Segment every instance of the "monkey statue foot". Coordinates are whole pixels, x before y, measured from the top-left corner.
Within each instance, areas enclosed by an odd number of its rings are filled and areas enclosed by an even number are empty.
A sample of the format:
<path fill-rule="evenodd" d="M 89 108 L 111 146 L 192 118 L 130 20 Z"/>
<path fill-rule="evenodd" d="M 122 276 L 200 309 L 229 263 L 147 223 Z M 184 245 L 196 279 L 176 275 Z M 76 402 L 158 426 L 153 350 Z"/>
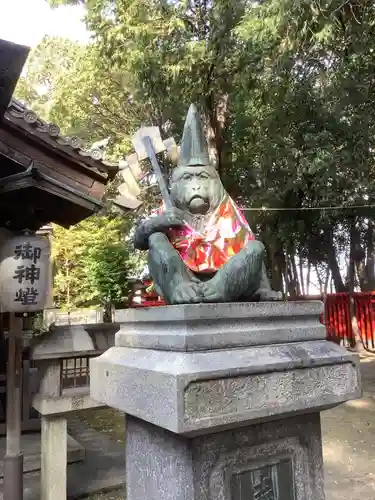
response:
<path fill-rule="evenodd" d="M 176 304 L 201 303 L 202 301 L 202 297 L 200 287 L 197 283 L 181 283 L 175 287 L 172 293 L 171 298 L 171 304 Z"/>
<path fill-rule="evenodd" d="M 242 250 L 231 258 L 222 268 L 218 270 L 214 277 L 209 281 L 202 283 L 202 290 L 203 302 L 231 302 L 239 300 L 251 301 L 252 300 L 258 300 L 258 292 L 263 279 L 263 261 L 264 247 L 261 242 L 254 240 L 248 243 Z"/>

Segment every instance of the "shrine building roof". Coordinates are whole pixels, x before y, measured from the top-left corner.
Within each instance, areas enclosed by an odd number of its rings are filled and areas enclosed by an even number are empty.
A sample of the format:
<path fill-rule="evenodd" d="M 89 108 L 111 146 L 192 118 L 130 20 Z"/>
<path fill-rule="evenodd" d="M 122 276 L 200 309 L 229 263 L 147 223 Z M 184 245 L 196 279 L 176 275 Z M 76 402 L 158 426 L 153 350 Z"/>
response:
<path fill-rule="evenodd" d="M 22 102 L 12 97 L 3 118 L 3 124 L 12 128 L 16 128 L 21 132 L 40 143 L 44 143 L 45 147 L 54 149 L 56 153 L 64 156 L 68 155 L 71 159 L 98 174 L 105 179 L 112 180 L 118 172 L 118 163 L 106 161 L 104 158 L 104 151 L 100 148 L 89 148 L 78 136 L 62 136 L 59 126 L 53 123 L 46 122 L 33 111 L 25 106 Z"/>
<path fill-rule="evenodd" d="M 0 122 L 0 226 L 16 231 L 25 229 L 36 230 L 51 222 L 67 227 L 77 223 L 103 208 L 103 200 L 106 184 L 115 177 L 119 169 L 118 164 L 104 160 L 102 147 L 89 148 L 77 137 L 67 137 L 62 135 L 58 126 L 45 121 L 19 101 L 12 98 Z"/>

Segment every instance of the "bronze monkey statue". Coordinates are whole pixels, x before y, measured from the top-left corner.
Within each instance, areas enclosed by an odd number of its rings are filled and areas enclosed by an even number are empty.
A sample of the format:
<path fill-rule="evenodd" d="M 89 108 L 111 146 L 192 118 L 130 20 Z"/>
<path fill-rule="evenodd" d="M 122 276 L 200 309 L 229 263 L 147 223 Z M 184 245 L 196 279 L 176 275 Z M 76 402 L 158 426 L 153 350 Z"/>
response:
<path fill-rule="evenodd" d="M 170 194 L 173 205 L 172 209 L 165 210 L 138 225 L 136 230 L 134 243 L 136 248 L 148 251 L 149 270 L 154 282 L 155 291 L 169 304 L 280 300 L 282 295 L 271 290 L 264 265 L 264 245 L 256 240 L 244 216 L 225 190 L 216 169 L 210 164 L 208 149 L 196 107 L 191 105 L 186 119 L 181 146 L 178 166 L 173 170 L 170 183 Z"/>

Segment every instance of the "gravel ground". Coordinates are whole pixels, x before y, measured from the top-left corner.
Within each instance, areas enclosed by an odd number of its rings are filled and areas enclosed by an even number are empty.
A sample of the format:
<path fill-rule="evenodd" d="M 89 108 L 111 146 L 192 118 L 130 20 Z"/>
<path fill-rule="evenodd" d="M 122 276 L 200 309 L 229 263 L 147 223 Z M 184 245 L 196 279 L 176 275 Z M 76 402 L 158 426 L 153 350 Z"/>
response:
<path fill-rule="evenodd" d="M 108 409 L 92 410 L 88 411 L 83 414 L 82 419 L 89 425 L 96 430 L 104 432 L 116 441 L 124 443 L 124 416 L 122 412 L 106 408 Z M 88 500 L 124 500 L 124 491 L 119 491 L 105 492 L 87 496 Z"/>
<path fill-rule="evenodd" d="M 326 500 L 373 500 L 375 496 L 375 378 L 375 357 L 364 356 L 361 362 L 361 367 L 363 379 L 364 397 L 359 400 L 347 403 L 329 411 L 324 412 L 322 418 L 326 487 Z M 85 417 L 86 421 L 96 429 L 108 433 L 114 439 L 124 442 L 123 417 L 119 412 L 107 409 L 88 413 Z M 89 497 L 90 500 L 123 500 L 125 495 L 122 491 L 97 494 Z"/>
<path fill-rule="evenodd" d="M 349 402 L 329 411 L 323 413 L 322 422 L 325 468 L 326 490 L 327 500 L 373 500 L 375 496 L 375 402 L 375 357 L 364 357 L 361 361 L 361 366 L 364 394 L 362 399 Z"/>

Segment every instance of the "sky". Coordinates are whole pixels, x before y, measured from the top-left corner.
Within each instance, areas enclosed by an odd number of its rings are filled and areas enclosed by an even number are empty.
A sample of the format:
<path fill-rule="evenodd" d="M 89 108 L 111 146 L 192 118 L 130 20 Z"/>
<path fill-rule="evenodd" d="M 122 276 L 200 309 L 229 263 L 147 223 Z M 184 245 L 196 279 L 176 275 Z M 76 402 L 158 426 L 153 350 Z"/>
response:
<path fill-rule="evenodd" d="M 45 35 L 56 36 L 61 36 L 84 43 L 88 41 L 89 35 L 85 28 L 83 20 L 84 14 L 84 7 L 81 6 L 71 7 L 64 6 L 57 9 L 51 9 L 45 0 L 0 0 L 0 38 L 31 47 L 36 46 Z"/>

